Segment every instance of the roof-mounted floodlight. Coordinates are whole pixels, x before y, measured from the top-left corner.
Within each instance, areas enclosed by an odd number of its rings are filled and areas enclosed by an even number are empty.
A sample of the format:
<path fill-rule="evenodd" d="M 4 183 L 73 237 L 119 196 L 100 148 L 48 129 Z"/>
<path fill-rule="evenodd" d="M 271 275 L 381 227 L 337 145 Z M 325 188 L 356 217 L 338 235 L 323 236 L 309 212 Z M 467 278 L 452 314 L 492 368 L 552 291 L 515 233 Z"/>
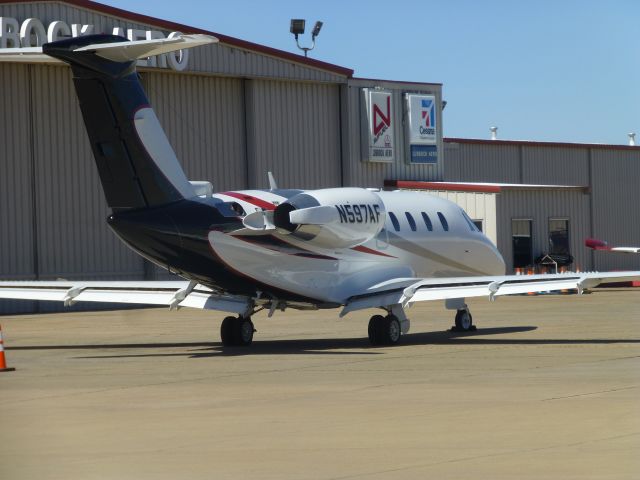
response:
<path fill-rule="evenodd" d="M 317 20 L 312 31 L 312 45 L 309 47 L 303 47 L 299 44 L 298 37 L 299 35 L 304 34 L 305 28 L 305 19 L 291 19 L 290 26 L 290 32 L 295 36 L 296 44 L 299 49 L 304 51 L 305 57 L 308 56 L 308 52 L 315 47 L 315 40 L 317 36 L 318 36 L 323 25 L 323 22 Z"/>
<path fill-rule="evenodd" d="M 319 21 L 316 21 L 312 33 L 312 39 L 314 39 L 318 36 L 323 25 L 323 22 Z"/>
<path fill-rule="evenodd" d="M 305 28 L 305 19 L 291 19 L 290 26 L 290 33 L 294 34 L 294 35 L 297 41 L 299 35 L 304 34 Z"/>

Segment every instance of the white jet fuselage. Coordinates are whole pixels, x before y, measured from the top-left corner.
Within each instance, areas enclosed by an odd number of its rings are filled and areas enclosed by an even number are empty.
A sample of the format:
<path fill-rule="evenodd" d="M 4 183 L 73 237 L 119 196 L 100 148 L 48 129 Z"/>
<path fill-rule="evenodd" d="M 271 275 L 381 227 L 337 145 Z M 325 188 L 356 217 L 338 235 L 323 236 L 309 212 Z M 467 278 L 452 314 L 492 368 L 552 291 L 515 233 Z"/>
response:
<path fill-rule="evenodd" d="M 503 275 L 505 271 L 504 261 L 493 243 L 477 229 L 463 210 L 453 202 L 421 192 L 403 191 L 377 191 L 357 189 L 331 189 L 314 192 L 333 192 L 336 197 L 332 205 L 339 205 L 341 191 L 360 190 L 374 196 L 381 203 L 380 228 L 375 237 L 349 248 L 330 248 L 315 241 L 280 229 L 252 232 L 225 233 L 214 230 L 209 233 L 209 243 L 214 253 L 235 273 L 291 293 L 323 302 L 342 304 L 349 298 L 390 280 L 402 278 L 425 278 Z M 237 202 L 247 214 L 278 206 L 289 199 L 276 191 L 252 191 L 223 192 L 214 196 L 226 202 Z M 362 223 L 375 217 L 365 212 L 349 217 Z M 314 191 L 302 192 L 313 196 Z"/>

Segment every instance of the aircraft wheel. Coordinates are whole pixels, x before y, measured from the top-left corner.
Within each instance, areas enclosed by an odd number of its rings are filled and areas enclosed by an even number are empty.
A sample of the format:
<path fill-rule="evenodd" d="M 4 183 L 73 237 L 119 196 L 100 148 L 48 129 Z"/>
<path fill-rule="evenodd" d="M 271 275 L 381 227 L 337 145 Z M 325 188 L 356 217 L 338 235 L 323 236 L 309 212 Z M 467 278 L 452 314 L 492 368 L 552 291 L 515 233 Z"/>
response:
<path fill-rule="evenodd" d="M 235 337 L 236 345 L 241 346 L 247 346 L 251 345 L 253 337 L 255 330 L 254 325 L 250 318 L 245 318 L 239 317 L 236 321 Z"/>
<path fill-rule="evenodd" d="M 381 343 L 381 337 L 379 332 L 381 331 L 380 325 L 384 322 L 385 318 L 381 315 L 373 315 L 370 319 L 368 326 L 368 337 L 371 345 L 377 345 Z"/>
<path fill-rule="evenodd" d="M 462 309 L 457 311 L 455 318 L 455 324 L 456 330 L 465 332 L 472 331 L 476 330 L 476 328 L 473 324 L 473 319 L 471 313 L 466 309 Z"/>
<path fill-rule="evenodd" d="M 383 327 L 383 334 L 384 344 L 389 345 L 394 345 L 398 343 L 402 334 L 400 322 L 398 318 L 394 314 L 389 314 L 384 318 Z"/>
<path fill-rule="evenodd" d="M 221 339 L 223 346 L 235 346 L 235 337 L 234 332 L 235 328 L 235 324 L 238 319 L 236 317 L 228 316 L 223 321 L 221 325 L 220 332 Z"/>
<path fill-rule="evenodd" d="M 398 318 L 394 315 L 390 314 L 385 317 L 378 315 L 372 316 L 369 323 L 369 339 L 372 345 L 394 345 L 400 340 L 401 334 L 401 326 Z"/>

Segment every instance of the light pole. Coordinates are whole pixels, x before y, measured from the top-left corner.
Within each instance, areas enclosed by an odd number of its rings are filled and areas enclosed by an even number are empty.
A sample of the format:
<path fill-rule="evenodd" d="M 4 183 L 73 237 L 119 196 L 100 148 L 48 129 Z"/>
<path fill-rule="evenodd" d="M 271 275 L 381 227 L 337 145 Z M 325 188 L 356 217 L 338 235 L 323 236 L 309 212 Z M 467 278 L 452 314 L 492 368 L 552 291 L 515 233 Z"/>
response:
<path fill-rule="evenodd" d="M 290 32 L 295 36 L 296 44 L 299 49 L 304 51 L 305 57 L 307 57 L 309 51 L 315 47 L 315 40 L 317 36 L 318 36 L 323 25 L 323 22 L 317 20 L 312 31 L 312 43 L 310 47 L 302 47 L 299 42 L 299 35 L 304 34 L 305 28 L 305 19 L 291 19 L 290 26 Z"/>

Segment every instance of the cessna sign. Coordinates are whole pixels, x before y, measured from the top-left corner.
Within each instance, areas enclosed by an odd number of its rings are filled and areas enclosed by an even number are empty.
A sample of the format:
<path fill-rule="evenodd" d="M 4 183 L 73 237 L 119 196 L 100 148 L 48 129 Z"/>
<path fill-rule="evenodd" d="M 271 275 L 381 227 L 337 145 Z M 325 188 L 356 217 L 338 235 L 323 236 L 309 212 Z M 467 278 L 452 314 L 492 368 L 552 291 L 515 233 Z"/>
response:
<path fill-rule="evenodd" d="M 95 31 L 95 26 L 91 24 L 69 24 L 60 20 L 53 21 L 46 26 L 42 21 L 36 18 L 29 18 L 20 23 L 17 19 L 9 17 L 0 17 L 0 48 L 38 47 L 49 42 L 96 33 L 105 33 Z M 188 50 L 181 51 L 160 55 L 143 60 L 138 60 L 138 66 L 166 68 L 181 71 L 186 68 L 188 61 Z M 156 30 L 124 29 L 120 27 L 113 27 L 111 34 L 122 36 L 132 40 L 147 40 L 165 38 L 164 33 Z M 173 32 L 167 37 L 170 38 L 179 35 L 179 32 Z"/>
<path fill-rule="evenodd" d="M 436 164 L 438 160 L 437 145 L 437 120 L 436 99 L 434 95 L 414 94 L 405 94 L 406 104 L 408 115 L 407 135 L 409 143 L 409 162 L 413 164 Z"/>

